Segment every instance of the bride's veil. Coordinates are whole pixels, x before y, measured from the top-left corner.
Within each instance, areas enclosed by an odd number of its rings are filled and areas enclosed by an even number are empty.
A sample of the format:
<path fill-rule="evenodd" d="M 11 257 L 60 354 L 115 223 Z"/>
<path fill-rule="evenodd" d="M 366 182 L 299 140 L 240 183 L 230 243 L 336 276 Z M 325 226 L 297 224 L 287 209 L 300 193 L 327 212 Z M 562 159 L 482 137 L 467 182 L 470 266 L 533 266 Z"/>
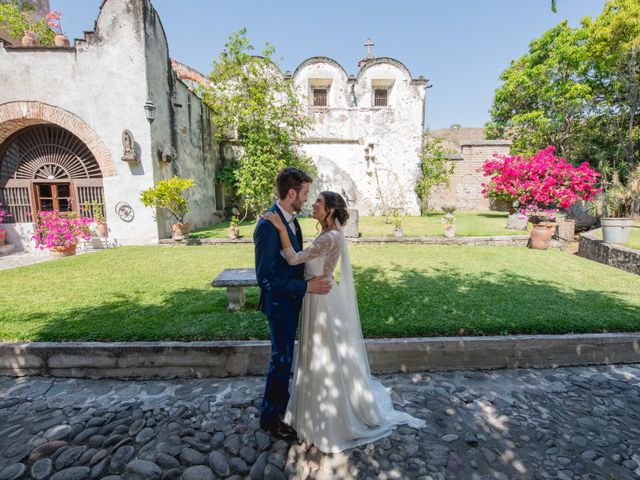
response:
<path fill-rule="evenodd" d="M 353 274 L 347 243 L 344 233 L 343 227 L 337 219 L 336 223 L 339 233 L 338 237 L 340 256 L 340 281 L 337 287 L 346 308 L 345 317 L 348 320 L 347 324 L 351 331 L 351 338 L 354 342 L 352 345 L 354 349 L 361 357 L 359 360 L 361 364 L 365 369 L 367 374 L 370 375 L 370 369 L 363 338 Z"/>

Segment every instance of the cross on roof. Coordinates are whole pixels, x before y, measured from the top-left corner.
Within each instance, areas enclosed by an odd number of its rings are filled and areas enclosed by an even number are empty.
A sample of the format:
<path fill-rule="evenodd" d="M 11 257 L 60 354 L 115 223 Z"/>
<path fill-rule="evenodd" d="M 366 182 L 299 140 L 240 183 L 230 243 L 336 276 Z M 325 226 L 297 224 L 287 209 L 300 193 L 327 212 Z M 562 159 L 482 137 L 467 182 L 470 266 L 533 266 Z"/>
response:
<path fill-rule="evenodd" d="M 367 57 L 372 58 L 373 56 L 372 52 L 372 48 L 374 45 L 371 38 L 369 37 L 367 41 L 368 42 L 363 45 L 367 47 L 368 47 L 368 53 Z"/>

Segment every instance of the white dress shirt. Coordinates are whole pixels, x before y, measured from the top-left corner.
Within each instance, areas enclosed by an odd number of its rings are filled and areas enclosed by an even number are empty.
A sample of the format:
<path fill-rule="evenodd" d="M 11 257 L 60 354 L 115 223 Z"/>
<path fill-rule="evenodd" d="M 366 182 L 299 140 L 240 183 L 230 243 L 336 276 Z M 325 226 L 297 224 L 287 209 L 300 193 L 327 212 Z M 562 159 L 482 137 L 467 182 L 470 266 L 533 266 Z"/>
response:
<path fill-rule="evenodd" d="M 286 221 L 295 233 L 295 230 L 293 222 L 294 218 L 295 218 L 294 215 L 288 212 L 280 206 L 279 202 L 276 202 L 277 207 L 279 208 L 283 215 Z"/>

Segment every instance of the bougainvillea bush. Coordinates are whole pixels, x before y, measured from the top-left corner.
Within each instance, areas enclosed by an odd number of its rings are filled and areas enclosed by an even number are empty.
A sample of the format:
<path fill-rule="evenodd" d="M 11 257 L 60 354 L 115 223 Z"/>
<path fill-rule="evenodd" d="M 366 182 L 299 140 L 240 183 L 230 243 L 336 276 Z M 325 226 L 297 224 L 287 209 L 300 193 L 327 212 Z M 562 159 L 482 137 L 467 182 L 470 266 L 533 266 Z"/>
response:
<path fill-rule="evenodd" d="M 497 155 L 485 161 L 482 168 L 484 176 L 489 177 L 489 181 L 482 184 L 484 197 L 503 200 L 523 213 L 564 210 L 580 200 L 591 201 L 600 190 L 596 186 L 600 174 L 594 170 L 585 162 L 576 167 L 564 159 L 555 155 L 555 146 L 549 146 L 528 159 L 517 156 L 503 156 Z"/>
<path fill-rule="evenodd" d="M 70 247 L 77 243 L 79 237 L 90 241 L 89 225 L 92 219 L 73 216 L 64 216 L 56 211 L 45 211 L 38 213 L 36 225 L 35 234 L 33 238 L 36 242 L 36 246 L 42 250 L 45 248 L 64 247 Z"/>

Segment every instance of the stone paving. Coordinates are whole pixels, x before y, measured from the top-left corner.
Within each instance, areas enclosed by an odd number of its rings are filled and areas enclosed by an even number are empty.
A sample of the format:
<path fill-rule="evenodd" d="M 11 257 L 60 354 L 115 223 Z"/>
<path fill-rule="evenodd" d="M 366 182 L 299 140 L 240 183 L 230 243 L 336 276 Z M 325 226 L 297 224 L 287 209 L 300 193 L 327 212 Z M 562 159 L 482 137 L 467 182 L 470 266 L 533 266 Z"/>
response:
<path fill-rule="evenodd" d="M 401 426 L 387 439 L 339 454 L 325 455 L 308 445 L 273 440 L 258 427 L 258 410 L 264 379 L 259 377 L 137 381 L 0 377 L 0 480 L 23 478 L 69 480 L 90 478 L 125 479 L 169 479 L 202 480 L 220 478 L 282 479 L 395 478 L 440 479 L 640 479 L 640 365 L 535 370 L 467 371 L 380 376 L 383 382 L 391 387 L 398 407 L 427 420 L 426 428 L 419 430 Z"/>
<path fill-rule="evenodd" d="M 36 250 L 31 252 L 19 252 L 4 256 L 0 256 L 0 270 L 9 269 L 52 260 L 55 258 L 51 257 L 47 251 Z"/>

